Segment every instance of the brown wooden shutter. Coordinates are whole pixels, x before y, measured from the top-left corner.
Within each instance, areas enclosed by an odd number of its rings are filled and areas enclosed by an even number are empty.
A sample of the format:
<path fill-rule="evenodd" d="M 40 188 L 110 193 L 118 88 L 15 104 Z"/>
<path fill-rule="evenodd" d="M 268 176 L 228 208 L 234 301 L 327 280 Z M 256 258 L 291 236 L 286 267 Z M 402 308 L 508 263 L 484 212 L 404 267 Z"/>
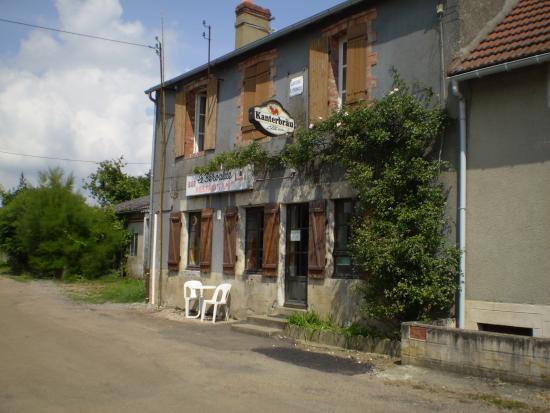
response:
<path fill-rule="evenodd" d="M 243 111 L 242 127 L 246 129 L 247 128 L 251 128 L 253 127 L 249 120 L 248 114 L 249 108 L 255 105 L 256 76 L 256 65 L 254 65 L 249 67 L 245 68 L 244 82 L 243 87 L 243 91 L 244 95 L 242 113 Z"/>
<path fill-rule="evenodd" d="M 279 242 L 279 205 L 275 203 L 265 205 L 264 210 L 264 227 L 263 250 L 263 275 L 268 276 L 277 276 L 279 256 L 278 252 Z"/>
<path fill-rule="evenodd" d="M 213 209 L 209 208 L 201 210 L 201 222 L 200 245 L 200 272 L 209 272 L 211 269 L 212 247 L 212 240 L 213 218 Z"/>
<path fill-rule="evenodd" d="M 180 261 L 180 249 L 181 227 L 181 212 L 174 212 L 170 214 L 169 238 L 168 255 L 168 270 L 178 270 Z"/>
<path fill-rule="evenodd" d="M 224 234 L 223 267 L 223 274 L 233 275 L 235 274 L 236 252 L 236 238 L 238 215 L 238 209 L 235 207 L 231 207 L 226 209 L 224 221 Z"/>
<path fill-rule="evenodd" d="M 367 98 L 366 92 L 367 78 L 367 23 L 359 23 L 349 27 L 347 37 L 347 71 L 346 94 L 346 103 L 354 103 Z"/>
<path fill-rule="evenodd" d="M 175 113 L 174 118 L 174 129 L 175 151 L 175 157 L 184 156 L 185 127 L 186 117 L 186 99 L 184 91 L 176 93 Z"/>
<path fill-rule="evenodd" d="M 311 40 L 309 54 L 309 88 L 309 119 L 310 123 L 315 123 L 319 121 L 319 117 L 326 119 L 328 112 L 328 103 L 329 99 L 328 94 L 329 89 L 328 86 L 329 62 L 328 49 L 328 39 L 326 36 Z"/>
<path fill-rule="evenodd" d="M 260 105 L 265 102 L 270 98 L 270 89 L 271 75 L 270 70 L 271 66 L 270 61 L 261 61 L 256 66 L 256 82 L 255 97 L 254 101 L 256 106 Z"/>
<path fill-rule="evenodd" d="M 204 150 L 208 150 L 215 149 L 216 139 L 216 125 L 217 111 L 218 89 L 218 79 L 213 77 L 208 80 L 207 88 L 205 129 L 204 146 Z"/>
<path fill-rule="evenodd" d="M 313 278 L 320 278 L 324 277 L 326 263 L 325 259 L 326 253 L 326 223 L 325 200 L 311 201 L 309 207 L 309 232 L 308 255 L 308 275 Z"/>
<path fill-rule="evenodd" d="M 190 115 L 190 110 L 194 112 L 195 104 L 194 100 L 196 95 L 186 90 L 185 93 L 185 106 L 184 119 L 185 125 L 184 132 L 184 156 L 187 157 L 193 154 L 194 150 L 194 127 L 192 123 L 192 119 Z"/>

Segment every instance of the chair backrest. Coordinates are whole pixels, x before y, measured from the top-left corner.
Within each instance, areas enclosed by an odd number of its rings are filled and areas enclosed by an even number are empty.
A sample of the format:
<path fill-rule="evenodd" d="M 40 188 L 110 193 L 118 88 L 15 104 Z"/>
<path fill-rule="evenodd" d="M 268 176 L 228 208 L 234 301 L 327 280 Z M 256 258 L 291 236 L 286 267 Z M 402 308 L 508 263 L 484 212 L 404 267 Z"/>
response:
<path fill-rule="evenodd" d="M 226 304 L 227 302 L 227 298 L 229 294 L 231 288 L 231 284 L 227 283 L 224 283 L 217 286 L 213 294 L 212 299 L 219 303 L 220 304 Z"/>
<path fill-rule="evenodd" d="M 202 284 L 201 281 L 195 280 L 191 280 L 184 283 L 184 298 L 196 298 L 198 297 L 197 290 L 198 289 L 202 288 Z M 189 289 L 189 294 L 188 292 Z"/>

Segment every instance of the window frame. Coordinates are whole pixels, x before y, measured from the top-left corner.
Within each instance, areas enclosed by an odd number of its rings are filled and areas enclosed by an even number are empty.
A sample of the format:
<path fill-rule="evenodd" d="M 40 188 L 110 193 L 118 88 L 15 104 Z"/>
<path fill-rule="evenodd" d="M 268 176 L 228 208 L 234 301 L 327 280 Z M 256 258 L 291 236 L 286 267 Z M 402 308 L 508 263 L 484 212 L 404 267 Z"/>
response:
<path fill-rule="evenodd" d="M 338 80 L 337 84 L 338 94 L 338 108 L 341 109 L 345 105 L 346 101 L 346 94 L 347 72 L 347 37 L 342 37 L 338 42 Z M 344 73 L 346 79 L 344 82 Z"/>
<path fill-rule="evenodd" d="M 136 257 L 138 254 L 137 255 L 138 249 L 138 236 L 139 236 L 138 232 L 134 230 L 133 232 L 132 230 L 131 236 L 128 255 L 132 257 Z"/>
<path fill-rule="evenodd" d="M 200 253 L 201 231 L 201 211 L 189 211 L 187 214 L 188 219 L 187 226 L 187 259 L 186 268 L 193 270 L 200 270 Z M 196 229 L 196 233 L 198 249 L 195 260 L 195 264 L 190 264 L 191 248 L 192 244 L 191 239 L 192 239 L 191 235 L 192 231 L 191 229 L 192 221 L 193 216 L 197 217 L 197 225 Z"/>
<path fill-rule="evenodd" d="M 195 92 L 194 102 L 195 106 L 195 110 L 193 130 L 194 136 L 193 152 L 194 154 L 202 152 L 204 149 L 204 144 L 206 128 L 206 115 L 207 93 L 206 89 L 202 89 Z M 204 113 L 201 114 L 201 100 L 204 99 Z M 201 130 L 201 125 L 202 127 L 202 133 Z"/>
<path fill-rule="evenodd" d="M 246 208 L 245 219 L 245 266 L 245 273 L 251 274 L 260 273 L 263 271 L 263 249 L 264 221 L 264 217 L 265 211 L 263 206 L 256 206 L 252 207 Z M 256 249 L 256 254 L 255 258 L 257 263 L 261 263 L 255 267 L 257 268 L 248 269 L 248 255 L 250 238 L 248 233 L 253 231 L 249 229 L 250 215 L 254 213 L 258 215 L 258 227 L 256 230 L 257 235 L 259 244 L 259 248 Z"/>
<path fill-rule="evenodd" d="M 351 233 L 351 218 L 348 222 L 342 223 L 338 223 L 338 206 L 350 201 L 352 210 L 351 217 L 354 216 L 355 206 L 355 200 L 351 198 L 342 198 L 333 200 L 334 206 L 334 228 L 333 232 L 334 240 L 334 245 L 332 254 L 333 258 L 333 278 L 343 278 L 348 279 L 359 278 L 359 274 L 353 262 L 353 258 L 351 254 L 351 249 L 349 248 L 349 244 Z M 348 236 L 346 249 L 337 249 L 337 235 L 339 227 L 346 227 Z M 337 264 L 337 257 L 350 257 L 350 265 L 348 266 L 349 270 L 345 271 L 338 270 L 339 266 Z"/>

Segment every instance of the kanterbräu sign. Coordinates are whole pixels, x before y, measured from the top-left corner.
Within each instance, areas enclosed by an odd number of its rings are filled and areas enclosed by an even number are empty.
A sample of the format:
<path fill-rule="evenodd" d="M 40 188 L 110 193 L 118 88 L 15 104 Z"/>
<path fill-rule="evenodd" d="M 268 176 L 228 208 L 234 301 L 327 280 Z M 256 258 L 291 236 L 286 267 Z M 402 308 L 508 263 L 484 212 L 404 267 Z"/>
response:
<path fill-rule="evenodd" d="M 274 100 L 271 100 L 260 106 L 251 107 L 249 110 L 249 121 L 256 126 L 257 129 L 269 135 L 274 136 L 281 135 L 294 132 L 295 128 L 295 122 L 288 112 L 284 109 L 280 103 Z"/>
<path fill-rule="evenodd" d="M 225 192 L 240 191 L 252 189 L 254 181 L 252 167 L 248 167 L 195 175 L 188 175 L 186 179 L 186 196 L 195 196 L 212 194 Z"/>

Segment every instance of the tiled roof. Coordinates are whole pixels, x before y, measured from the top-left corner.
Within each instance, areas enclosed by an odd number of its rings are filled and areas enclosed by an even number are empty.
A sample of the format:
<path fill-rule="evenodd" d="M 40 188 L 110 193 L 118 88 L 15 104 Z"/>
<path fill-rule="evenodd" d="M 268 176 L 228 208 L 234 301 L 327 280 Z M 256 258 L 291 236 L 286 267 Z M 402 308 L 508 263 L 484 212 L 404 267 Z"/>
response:
<path fill-rule="evenodd" d="M 550 52 L 550 0 L 519 0 L 517 4 L 495 28 L 469 53 L 451 67 L 449 74 L 454 75 L 482 68 Z"/>
<path fill-rule="evenodd" d="M 137 212 L 147 212 L 149 205 L 149 196 L 142 197 L 123 202 L 115 206 L 114 209 L 116 213 L 121 214 Z"/>

